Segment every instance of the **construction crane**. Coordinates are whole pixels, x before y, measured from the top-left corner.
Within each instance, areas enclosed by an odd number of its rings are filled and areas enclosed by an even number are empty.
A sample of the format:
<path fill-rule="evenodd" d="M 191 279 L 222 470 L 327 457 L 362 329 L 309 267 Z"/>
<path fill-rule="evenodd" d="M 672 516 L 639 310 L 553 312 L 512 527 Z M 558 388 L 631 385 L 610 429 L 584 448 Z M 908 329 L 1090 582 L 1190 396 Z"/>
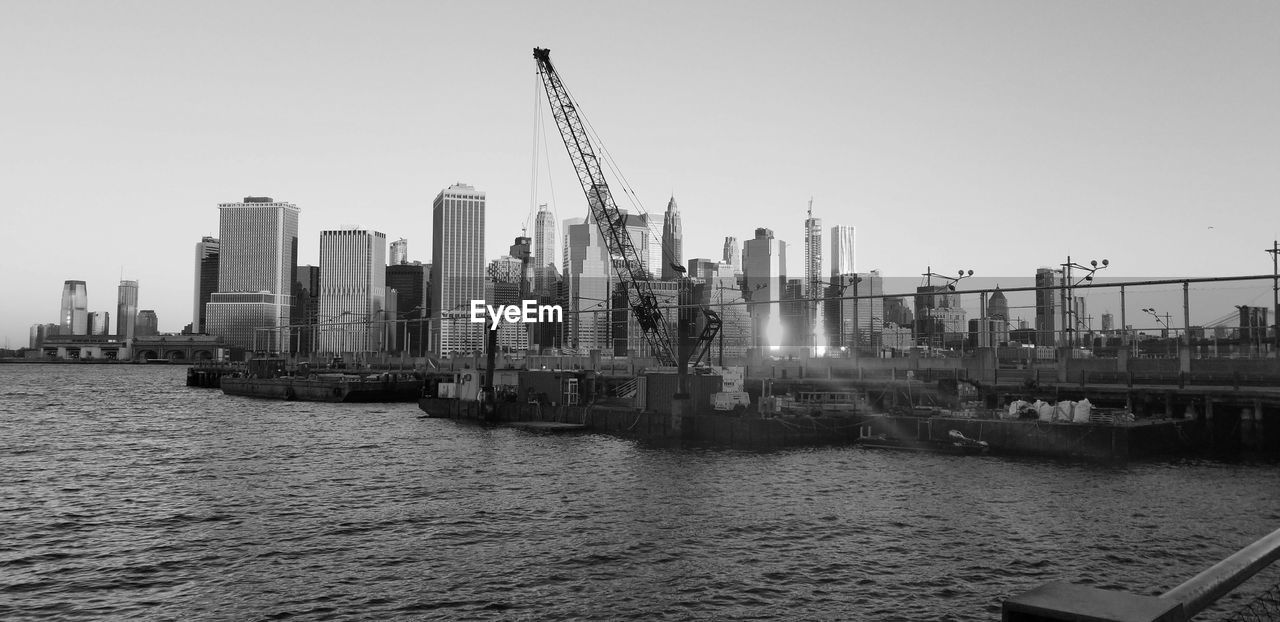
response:
<path fill-rule="evenodd" d="M 534 48 L 534 55 L 555 120 L 587 200 L 591 212 L 610 255 L 614 270 L 626 292 L 628 305 L 646 339 L 662 366 L 675 366 L 684 362 L 678 360 L 648 274 L 626 228 L 625 218 L 616 205 L 603 174 L 602 168 L 575 104 L 551 62 L 548 49 Z"/>

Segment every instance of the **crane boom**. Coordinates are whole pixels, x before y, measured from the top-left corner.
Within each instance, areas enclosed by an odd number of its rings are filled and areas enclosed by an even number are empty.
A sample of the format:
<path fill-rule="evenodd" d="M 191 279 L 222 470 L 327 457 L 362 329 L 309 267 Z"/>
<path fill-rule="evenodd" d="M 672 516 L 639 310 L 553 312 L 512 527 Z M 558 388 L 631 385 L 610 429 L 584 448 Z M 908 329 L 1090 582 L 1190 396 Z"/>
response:
<path fill-rule="evenodd" d="M 587 200 L 589 208 L 610 255 L 614 271 L 626 291 L 628 304 L 643 334 L 662 365 L 677 365 L 675 353 L 655 294 L 650 283 L 651 275 L 646 272 L 625 225 L 625 220 L 615 203 L 603 174 L 601 166 L 574 103 L 551 62 L 548 49 L 534 48 L 534 54 L 553 115 Z"/>

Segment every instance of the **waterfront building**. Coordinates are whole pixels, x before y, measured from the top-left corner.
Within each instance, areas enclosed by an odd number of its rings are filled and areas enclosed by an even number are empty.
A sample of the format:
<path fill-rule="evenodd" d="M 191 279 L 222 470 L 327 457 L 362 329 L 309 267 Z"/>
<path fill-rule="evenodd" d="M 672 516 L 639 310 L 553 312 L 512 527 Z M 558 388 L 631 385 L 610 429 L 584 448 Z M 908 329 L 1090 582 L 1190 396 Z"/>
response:
<path fill-rule="evenodd" d="M 218 290 L 218 283 L 220 248 L 220 242 L 218 238 L 205 236 L 196 244 L 195 251 L 194 305 L 192 325 L 194 333 L 205 334 L 207 330 L 206 304 L 211 301 L 212 294 Z M 136 316 L 136 306 L 130 317 Z"/>
<path fill-rule="evenodd" d="M 401 238 L 391 243 L 390 250 L 390 260 L 389 265 L 402 265 L 408 263 L 407 248 L 407 239 Z"/>
<path fill-rule="evenodd" d="M 429 333 L 426 329 L 430 309 L 428 293 L 430 285 L 430 265 L 414 262 L 387 266 L 385 279 L 388 290 L 388 300 L 394 298 L 389 291 L 393 290 L 397 309 L 397 325 L 395 331 L 395 343 L 411 356 L 424 356 L 428 349 L 427 339 Z"/>
<path fill-rule="evenodd" d="M 433 202 L 432 273 L 430 279 L 431 316 L 437 320 L 431 324 L 430 345 L 435 354 L 450 354 L 482 351 L 484 343 L 484 328 L 482 324 L 470 322 L 470 305 L 472 300 L 484 299 L 485 293 L 485 193 L 467 184 L 456 183 L 438 193 Z"/>
<path fill-rule="evenodd" d="M 384 351 L 390 318 L 384 316 L 386 305 L 385 277 L 387 241 L 384 233 L 355 228 L 322 231 L 320 238 L 320 273 L 318 350 L 322 353 L 336 354 Z"/>
<path fill-rule="evenodd" d="M 148 310 L 144 309 L 139 311 L 137 317 L 135 331 L 135 337 L 141 337 L 156 336 L 159 334 L 158 323 L 158 318 L 154 310 Z"/>
<path fill-rule="evenodd" d="M 60 319 L 61 335 L 88 335 L 87 287 L 86 282 L 79 280 L 66 280 L 62 292 Z"/>
<path fill-rule="evenodd" d="M 680 214 L 673 195 L 669 201 L 663 220 L 661 267 L 660 273 L 663 280 L 671 280 L 680 276 L 673 266 L 683 266 L 683 251 L 682 228 Z M 653 270 L 652 264 L 649 270 Z"/>
<path fill-rule="evenodd" d="M 293 291 L 292 329 L 293 352 L 309 355 L 317 352 L 320 284 L 320 270 L 318 266 L 303 265 L 297 267 L 296 278 Z"/>
<path fill-rule="evenodd" d="M 230 347 L 272 352 L 279 352 L 289 344 L 288 334 L 292 310 L 291 296 L 296 278 L 299 208 L 291 203 L 274 201 L 271 197 L 245 197 L 244 202 L 219 204 L 219 241 L 218 288 L 206 305 L 206 332 L 223 338 L 225 344 Z"/>
<path fill-rule="evenodd" d="M 51 323 L 33 325 L 30 330 L 30 336 L 29 347 L 33 349 L 37 349 L 41 347 L 48 337 L 58 335 L 60 330 L 60 325 Z"/>
<path fill-rule="evenodd" d="M 1059 293 L 1056 289 L 1059 285 L 1059 271 L 1049 268 L 1038 268 L 1035 277 L 1035 318 L 1036 346 L 1051 346 L 1056 345 L 1058 341 L 1056 317 L 1057 308 L 1056 304 Z"/>
<path fill-rule="evenodd" d="M 756 228 L 754 239 L 747 241 L 743 252 L 745 294 L 751 301 L 752 333 L 755 339 L 755 345 L 775 347 L 783 345 L 784 341 L 779 303 L 783 298 L 783 292 L 786 281 L 786 243 L 775 238 L 772 230 L 765 228 Z"/>
<path fill-rule="evenodd" d="M 535 234 L 532 241 L 532 260 L 534 267 L 534 292 L 539 298 L 552 296 L 554 289 L 554 282 L 558 274 L 556 267 L 558 261 L 555 247 L 556 227 L 554 216 L 546 204 L 541 204 L 535 219 Z"/>
<path fill-rule="evenodd" d="M 130 280 L 121 280 L 118 287 L 118 298 L 115 335 L 122 340 L 133 339 L 136 325 L 136 318 L 138 310 L 138 281 Z"/>
<path fill-rule="evenodd" d="M 110 316 L 109 312 L 91 312 L 89 315 L 89 335 L 100 336 L 104 337 L 110 334 Z"/>

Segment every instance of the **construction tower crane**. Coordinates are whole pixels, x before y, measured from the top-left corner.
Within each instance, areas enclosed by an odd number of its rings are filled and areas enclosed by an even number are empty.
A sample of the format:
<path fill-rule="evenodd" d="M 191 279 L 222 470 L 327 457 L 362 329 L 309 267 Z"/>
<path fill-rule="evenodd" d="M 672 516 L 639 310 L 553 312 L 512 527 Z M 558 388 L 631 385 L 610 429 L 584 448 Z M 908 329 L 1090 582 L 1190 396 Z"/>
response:
<path fill-rule="evenodd" d="M 678 361 L 664 320 L 644 266 L 625 226 L 625 218 L 617 207 L 605 179 L 600 162 L 590 141 L 576 106 L 551 62 L 548 49 L 534 48 L 534 55 L 555 120 L 587 200 L 589 207 L 610 255 L 615 273 L 625 288 L 628 304 L 641 330 L 662 366 L 676 366 Z"/>

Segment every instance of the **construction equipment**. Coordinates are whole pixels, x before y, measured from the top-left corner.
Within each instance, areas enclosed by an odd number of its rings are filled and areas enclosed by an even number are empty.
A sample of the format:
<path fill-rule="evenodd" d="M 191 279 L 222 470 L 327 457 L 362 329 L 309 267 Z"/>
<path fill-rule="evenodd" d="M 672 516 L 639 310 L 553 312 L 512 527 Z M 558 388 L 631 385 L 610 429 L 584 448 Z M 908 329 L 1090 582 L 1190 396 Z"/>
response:
<path fill-rule="evenodd" d="M 694 351 L 708 349 L 720 325 L 720 320 L 714 312 L 704 308 L 703 313 L 707 320 L 694 348 L 682 347 L 678 357 L 650 281 L 652 277 L 646 270 L 626 228 L 625 218 L 616 205 L 603 174 L 601 163 L 590 140 L 576 104 L 572 99 L 551 62 L 548 49 L 534 48 L 534 55 L 555 120 L 587 200 L 589 208 L 610 255 L 614 270 L 626 292 L 628 304 L 644 336 L 661 365 L 683 367 Z M 693 331 L 682 331 L 682 341 L 691 340 Z"/>

